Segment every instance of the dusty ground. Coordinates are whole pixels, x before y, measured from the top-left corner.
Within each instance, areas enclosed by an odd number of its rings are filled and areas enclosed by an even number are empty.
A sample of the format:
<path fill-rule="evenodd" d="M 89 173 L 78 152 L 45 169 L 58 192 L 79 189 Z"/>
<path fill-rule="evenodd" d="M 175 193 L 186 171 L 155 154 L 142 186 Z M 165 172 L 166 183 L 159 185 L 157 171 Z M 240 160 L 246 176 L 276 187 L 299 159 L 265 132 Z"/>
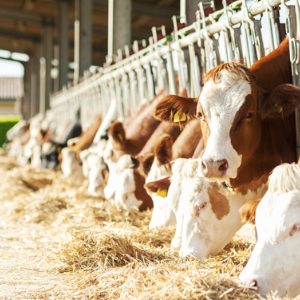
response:
<path fill-rule="evenodd" d="M 23 298 L 22 294 L 32 291 L 41 291 L 50 289 L 56 284 L 60 284 L 62 275 L 53 274 L 43 271 L 39 266 L 39 264 L 42 259 L 43 255 L 49 248 L 49 243 L 52 239 L 48 234 L 45 236 L 43 226 L 36 225 L 24 225 L 2 222 L 0 228 L 0 298 L 11 299 Z"/>

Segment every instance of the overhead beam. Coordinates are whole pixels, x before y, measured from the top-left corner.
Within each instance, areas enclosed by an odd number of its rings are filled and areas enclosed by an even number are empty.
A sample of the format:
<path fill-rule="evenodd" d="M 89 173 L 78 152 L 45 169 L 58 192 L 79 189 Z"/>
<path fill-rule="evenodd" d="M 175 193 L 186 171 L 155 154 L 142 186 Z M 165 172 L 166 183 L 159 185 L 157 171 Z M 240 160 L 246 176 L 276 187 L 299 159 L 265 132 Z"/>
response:
<path fill-rule="evenodd" d="M 132 13 L 135 14 L 148 16 L 161 18 L 165 18 L 169 19 L 173 16 L 175 15 L 179 15 L 179 8 L 178 10 L 173 8 L 163 9 L 159 7 L 151 5 L 137 3 L 133 1 L 132 6 Z M 93 5 L 101 8 L 108 9 L 108 1 L 106 0 L 93 0 Z"/>
<path fill-rule="evenodd" d="M 2 43 L 4 42 L 0 42 L 0 49 L 2 50 L 6 50 L 12 52 L 24 53 L 30 56 L 32 52 L 32 50 L 28 49 L 29 48 L 17 47 L 7 44 Z"/>
<path fill-rule="evenodd" d="M 0 17 L 7 18 L 31 22 L 35 23 L 39 23 L 41 25 L 45 24 L 45 23 L 54 25 L 54 19 L 50 17 L 47 17 L 37 14 L 12 10 L 6 9 L 1 9 L 0 12 Z M 108 28 L 107 26 L 99 25 L 94 25 L 93 24 L 92 29 L 94 33 L 103 35 L 107 35 Z M 151 33 L 149 30 L 149 33 L 143 32 L 139 32 L 135 30 L 132 34 L 133 41 L 134 40 L 139 40 L 144 39 L 150 37 Z M 74 30 L 74 24 L 70 24 L 69 28 Z"/>
<path fill-rule="evenodd" d="M 1 8 L 0 13 L 0 17 L 6 18 L 15 19 L 19 21 L 26 21 L 36 23 L 40 23 L 47 22 L 47 24 L 52 24 L 54 27 L 54 18 L 37 14 L 23 11 L 18 11 L 9 9 L 5 9 Z"/>
<path fill-rule="evenodd" d="M 42 38 L 41 36 L 36 34 L 26 33 L 14 30 L 0 29 L 0 36 L 4 36 L 9 38 L 21 40 L 25 40 L 33 42 L 41 42 Z M 95 43 L 92 47 L 94 51 L 107 54 L 107 47 L 96 44 Z M 74 42 L 72 41 L 69 42 L 69 47 L 74 48 Z M 57 44 L 58 40 L 57 39 L 53 39 L 54 43 Z M 1 49 L 1 45 L 0 47 Z"/>
<path fill-rule="evenodd" d="M 10 38 L 21 40 L 28 40 L 34 42 L 40 42 L 41 40 L 41 36 L 34 34 L 17 31 L 13 30 L 3 29 L 1 27 L 0 32 L 0 36 L 4 36 Z"/>

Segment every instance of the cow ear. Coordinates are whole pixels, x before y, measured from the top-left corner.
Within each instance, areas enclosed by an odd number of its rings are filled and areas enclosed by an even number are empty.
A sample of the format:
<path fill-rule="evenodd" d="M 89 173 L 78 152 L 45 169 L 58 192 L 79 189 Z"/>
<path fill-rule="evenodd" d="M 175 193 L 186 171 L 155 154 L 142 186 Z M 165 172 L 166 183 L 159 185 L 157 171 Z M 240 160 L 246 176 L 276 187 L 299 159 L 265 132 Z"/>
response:
<path fill-rule="evenodd" d="M 196 117 L 197 104 L 198 98 L 192 98 L 182 97 L 174 95 L 169 95 L 160 100 L 156 106 L 154 110 L 154 117 L 159 120 L 164 121 L 172 122 L 179 125 L 184 125 Z"/>
<path fill-rule="evenodd" d="M 116 150 L 119 150 L 124 148 L 126 143 L 126 137 L 124 128 L 122 123 L 118 121 L 114 121 L 116 122 L 113 122 L 108 131 L 108 134 L 112 142 L 113 146 Z"/>
<path fill-rule="evenodd" d="M 260 110 L 262 118 L 281 118 L 293 113 L 300 104 L 300 89 L 293 85 L 289 84 L 282 84 L 274 89 L 271 93 L 264 94 L 260 100 Z"/>
<path fill-rule="evenodd" d="M 163 179 L 145 184 L 144 186 L 149 192 L 156 193 L 160 196 L 162 197 L 166 197 L 167 195 L 167 193 L 171 183 L 170 181 L 170 177 L 168 177 Z"/>
<path fill-rule="evenodd" d="M 140 170 L 143 176 L 146 177 L 147 177 L 149 173 L 154 160 L 154 156 L 153 153 L 149 153 L 144 156 L 140 158 Z"/>
<path fill-rule="evenodd" d="M 255 216 L 257 207 L 261 200 L 260 198 L 260 200 L 250 201 L 246 203 L 239 209 L 239 213 L 241 217 L 243 223 L 245 223 L 247 222 L 251 224 L 255 224 Z"/>
<path fill-rule="evenodd" d="M 171 135 L 167 134 L 162 134 L 164 135 L 160 136 L 155 145 L 154 149 L 154 153 L 159 163 L 159 164 L 163 165 L 169 163 L 172 159 L 172 153 L 173 139 Z"/>

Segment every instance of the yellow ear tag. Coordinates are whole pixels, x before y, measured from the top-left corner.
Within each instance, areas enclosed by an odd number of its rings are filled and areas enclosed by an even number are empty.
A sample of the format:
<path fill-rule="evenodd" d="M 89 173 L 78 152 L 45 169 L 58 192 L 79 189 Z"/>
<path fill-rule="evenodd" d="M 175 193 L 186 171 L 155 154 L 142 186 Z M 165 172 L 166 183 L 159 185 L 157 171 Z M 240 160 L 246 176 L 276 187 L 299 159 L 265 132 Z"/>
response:
<path fill-rule="evenodd" d="M 123 138 L 122 134 L 118 133 L 118 136 L 121 142 L 123 142 Z"/>
<path fill-rule="evenodd" d="M 226 188 L 231 192 L 233 192 L 233 188 L 229 187 Z"/>
<path fill-rule="evenodd" d="M 62 148 L 59 146 L 58 145 L 56 149 L 57 153 L 60 153 Z"/>
<path fill-rule="evenodd" d="M 179 111 L 177 111 L 174 116 L 174 122 L 182 122 L 186 121 L 187 117 L 186 119 L 186 115 L 185 113 L 181 113 L 179 116 Z"/>
<path fill-rule="evenodd" d="M 281 113 L 283 109 L 283 107 L 278 104 L 280 103 L 276 103 L 274 106 L 274 108 L 277 113 Z"/>
<path fill-rule="evenodd" d="M 165 198 L 167 195 L 167 190 L 163 189 L 158 189 L 156 194 L 161 197 Z"/>

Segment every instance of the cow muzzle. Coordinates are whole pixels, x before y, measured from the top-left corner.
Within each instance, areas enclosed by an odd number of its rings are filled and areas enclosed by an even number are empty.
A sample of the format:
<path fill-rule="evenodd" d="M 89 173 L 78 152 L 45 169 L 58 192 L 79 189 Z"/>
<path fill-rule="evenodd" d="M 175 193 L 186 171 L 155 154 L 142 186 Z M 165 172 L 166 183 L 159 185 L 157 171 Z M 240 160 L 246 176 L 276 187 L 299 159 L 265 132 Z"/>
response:
<path fill-rule="evenodd" d="M 200 167 L 200 169 L 205 178 L 213 178 L 218 179 L 223 178 L 226 174 L 227 169 L 228 171 L 229 166 L 228 161 L 225 159 L 216 160 L 210 159 L 202 159 Z"/>

